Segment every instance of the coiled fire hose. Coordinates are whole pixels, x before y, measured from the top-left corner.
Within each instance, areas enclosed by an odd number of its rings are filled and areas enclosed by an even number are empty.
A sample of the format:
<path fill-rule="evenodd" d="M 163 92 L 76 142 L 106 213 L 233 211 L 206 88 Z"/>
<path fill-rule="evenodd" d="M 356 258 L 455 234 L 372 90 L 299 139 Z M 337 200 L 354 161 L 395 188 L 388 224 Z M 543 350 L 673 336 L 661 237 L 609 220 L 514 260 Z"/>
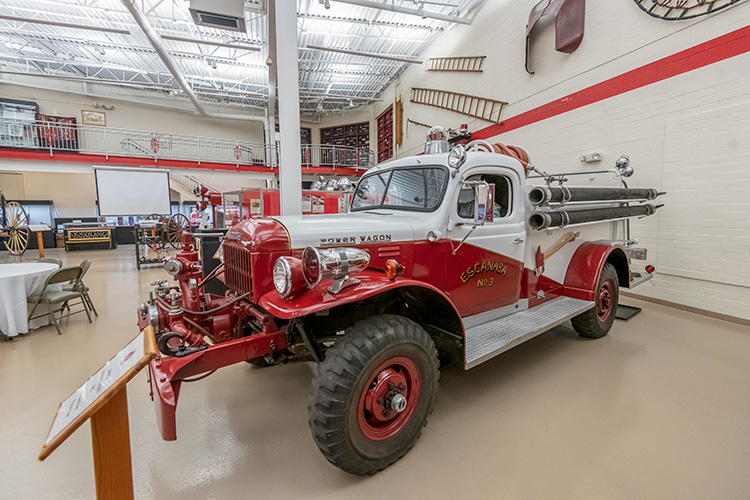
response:
<path fill-rule="evenodd" d="M 521 147 L 517 146 L 510 145 L 506 145 L 502 143 L 494 143 L 492 145 L 496 153 L 502 154 L 513 158 L 518 160 L 526 170 L 529 163 L 529 156 L 526 150 Z"/>

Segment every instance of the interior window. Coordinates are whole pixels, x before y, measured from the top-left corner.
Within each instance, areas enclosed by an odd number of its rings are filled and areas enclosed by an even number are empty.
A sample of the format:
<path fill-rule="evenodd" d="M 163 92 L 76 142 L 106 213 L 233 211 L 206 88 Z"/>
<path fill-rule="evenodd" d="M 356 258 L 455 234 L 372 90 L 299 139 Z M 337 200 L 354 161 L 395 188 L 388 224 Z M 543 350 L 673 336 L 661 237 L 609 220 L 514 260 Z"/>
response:
<path fill-rule="evenodd" d="M 494 185 L 494 203 L 493 214 L 495 219 L 507 217 L 511 213 L 512 195 L 510 180 L 505 176 L 493 174 L 476 174 L 467 178 L 466 181 L 484 181 L 491 185 Z M 473 189 L 469 186 L 463 186 L 460 191 L 457 206 L 457 215 L 462 218 L 474 219 L 474 194 Z"/>

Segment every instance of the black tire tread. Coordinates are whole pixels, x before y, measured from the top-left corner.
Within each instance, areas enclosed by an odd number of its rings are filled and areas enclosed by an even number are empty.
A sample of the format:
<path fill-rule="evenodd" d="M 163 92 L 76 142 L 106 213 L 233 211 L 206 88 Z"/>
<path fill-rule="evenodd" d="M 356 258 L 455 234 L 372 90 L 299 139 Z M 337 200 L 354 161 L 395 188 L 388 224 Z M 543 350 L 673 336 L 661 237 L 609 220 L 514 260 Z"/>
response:
<path fill-rule="evenodd" d="M 397 315 L 381 315 L 360 321 L 328 350 L 324 362 L 319 365 L 319 370 L 312 383 L 308 403 L 309 423 L 313 437 L 321 452 L 328 461 L 345 471 L 359 476 L 369 476 L 384 469 L 405 455 L 413 446 L 421 434 L 421 427 L 412 443 L 397 456 L 378 460 L 370 460 L 360 456 L 354 451 L 345 438 L 332 430 L 346 425 L 347 405 L 347 394 L 352 391 L 362 370 L 367 366 L 367 362 L 381 350 L 393 345 L 392 335 L 399 336 L 398 341 L 420 345 L 430 357 L 436 374 L 436 388 L 439 377 L 438 353 L 432 340 L 424 330 L 411 320 Z M 434 390 L 425 419 L 432 413 L 436 394 Z"/>
<path fill-rule="evenodd" d="M 571 322 L 574 330 L 581 336 L 589 338 L 599 338 L 604 337 L 608 332 L 610 328 L 602 329 L 597 316 L 596 307 L 591 309 L 572 318 Z M 615 292 L 615 299 L 619 298 L 619 285 L 617 272 L 613 264 L 605 263 L 602 270 L 599 282 L 597 286 L 597 291 L 603 282 L 610 278 L 614 282 Z M 616 310 L 611 312 L 614 318 Z M 617 307 L 616 300 L 614 306 Z"/>

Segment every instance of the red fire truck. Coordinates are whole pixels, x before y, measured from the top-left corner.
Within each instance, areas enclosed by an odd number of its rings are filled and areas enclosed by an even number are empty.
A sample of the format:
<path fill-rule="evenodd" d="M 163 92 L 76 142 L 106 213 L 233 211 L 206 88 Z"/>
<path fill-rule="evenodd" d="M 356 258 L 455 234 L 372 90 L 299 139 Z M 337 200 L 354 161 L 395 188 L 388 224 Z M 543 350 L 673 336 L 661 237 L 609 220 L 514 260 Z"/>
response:
<path fill-rule="evenodd" d="M 151 362 L 149 380 L 154 396 L 160 430 L 164 440 L 176 440 L 176 408 L 182 381 L 240 361 L 260 367 L 296 361 L 311 361 L 319 364 L 309 395 L 309 423 L 315 443 L 329 462 L 356 475 L 371 475 L 398 460 L 416 443 L 437 398 L 439 366 L 454 362 L 469 369 L 569 319 L 580 336 L 596 338 L 606 335 L 615 320 L 619 287 L 632 287 L 650 277 L 654 267 L 631 268 L 631 260 L 647 257 L 629 235 L 629 218 L 652 215 L 659 206 L 649 203 L 661 194 L 653 189 L 632 189 L 624 181 L 634 172 L 626 156 L 600 178 L 616 185 L 569 186 L 568 177 L 591 182 L 592 172 L 549 175 L 530 164 L 524 149 L 475 141 L 448 150 L 447 142 L 436 131 L 424 154 L 395 160 L 370 169 L 358 182 L 347 214 L 255 218 L 233 224 L 223 244 L 223 265 L 205 277 L 188 233 L 179 254 L 165 263 L 165 269 L 175 279 L 155 281 L 153 297 L 139 308 L 139 328 L 153 327 L 161 355 Z M 217 276 L 230 289 L 222 296 L 203 292 L 203 284 Z"/>

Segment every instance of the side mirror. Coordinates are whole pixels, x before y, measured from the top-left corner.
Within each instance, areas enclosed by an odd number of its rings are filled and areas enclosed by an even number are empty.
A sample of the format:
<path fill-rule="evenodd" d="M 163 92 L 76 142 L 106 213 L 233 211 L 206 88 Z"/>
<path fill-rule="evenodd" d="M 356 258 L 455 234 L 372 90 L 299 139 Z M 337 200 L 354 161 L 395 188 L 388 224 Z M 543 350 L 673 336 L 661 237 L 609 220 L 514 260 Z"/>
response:
<path fill-rule="evenodd" d="M 467 181 L 460 184 L 472 187 L 474 198 L 474 222 L 473 226 L 467 233 L 456 248 L 454 248 L 452 254 L 455 255 L 472 232 L 479 226 L 483 226 L 485 222 L 492 222 L 494 219 L 493 209 L 494 211 L 494 184 L 489 184 L 484 181 Z"/>
<path fill-rule="evenodd" d="M 491 185 L 485 182 L 474 184 L 474 224 L 477 226 L 484 225 L 485 222 L 492 222 L 494 219 L 494 185 Z"/>

